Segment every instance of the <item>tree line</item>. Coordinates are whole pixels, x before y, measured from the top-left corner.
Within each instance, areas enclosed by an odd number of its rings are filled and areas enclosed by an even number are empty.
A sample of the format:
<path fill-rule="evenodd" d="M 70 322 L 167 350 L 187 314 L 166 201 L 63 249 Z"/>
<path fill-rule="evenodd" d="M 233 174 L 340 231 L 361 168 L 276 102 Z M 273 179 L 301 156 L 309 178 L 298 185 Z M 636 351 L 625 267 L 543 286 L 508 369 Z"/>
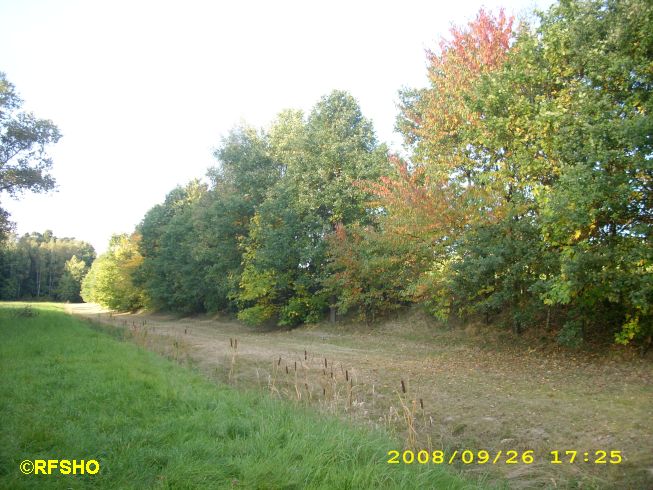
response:
<path fill-rule="evenodd" d="M 0 300 L 32 299 L 77 302 L 81 300 L 80 293 L 82 279 L 84 278 L 96 256 L 94 249 L 91 244 L 72 238 L 58 238 L 49 230 L 41 234 L 34 232 L 20 237 L 12 236 L 8 237 L 0 249 Z"/>
<path fill-rule="evenodd" d="M 401 91 L 397 130 L 404 136 L 406 156 L 393 155 L 375 136 L 373 127 L 351 95 L 337 90 L 323 97 L 308 114 L 291 110 L 283 112 L 263 131 L 245 125 L 234 128 L 215 152 L 218 164 L 207 173 L 208 182 L 197 180 L 171 191 L 164 202 L 150 209 L 133 234 L 113 237 L 110 251 L 95 262 L 84 283 L 84 298 L 127 310 L 144 306 L 186 313 L 228 311 L 251 324 L 273 323 L 290 326 L 322 320 L 330 310 L 371 321 L 415 303 L 438 318 L 477 318 L 521 331 L 541 325 L 556 330 L 560 343 L 577 346 L 585 340 L 649 343 L 653 329 L 653 251 L 651 233 L 653 213 L 653 70 L 653 5 L 646 0 L 562 0 L 529 24 L 482 11 L 468 25 L 453 29 L 436 50 L 427 52 L 429 86 Z"/>
<path fill-rule="evenodd" d="M 81 281 L 96 256 L 94 250 L 90 244 L 70 238 L 56 238 L 50 230 L 41 233 L 33 233 L 18 237 L 14 234 L 14 226 L 8 213 L 0 204 L 0 300 L 31 299 L 45 299 L 65 301 L 79 301 Z M 0 72 L 0 198 L 10 197 L 17 198 L 27 191 L 36 192 L 46 192 L 55 188 L 56 182 L 50 173 L 52 161 L 47 152 L 47 147 L 60 139 L 61 135 L 53 121 L 37 118 L 33 113 L 22 110 L 23 103 L 14 86 L 7 78 L 4 72 Z"/>

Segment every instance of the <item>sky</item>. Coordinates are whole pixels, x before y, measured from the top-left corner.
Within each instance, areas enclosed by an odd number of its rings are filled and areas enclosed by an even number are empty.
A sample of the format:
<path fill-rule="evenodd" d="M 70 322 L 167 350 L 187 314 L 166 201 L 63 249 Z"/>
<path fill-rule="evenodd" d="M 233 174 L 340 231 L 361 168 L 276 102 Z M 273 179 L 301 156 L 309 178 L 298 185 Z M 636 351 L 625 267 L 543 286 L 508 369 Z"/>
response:
<path fill-rule="evenodd" d="M 282 109 L 295 108 L 308 112 L 322 96 L 336 89 L 349 91 L 358 101 L 365 116 L 373 121 L 378 139 L 399 150 L 402 139 L 394 131 L 399 89 L 403 87 L 419 87 L 427 85 L 425 49 L 434 49 L 452 25 L 462 25 L 473 19 L 481 6 L 495 13 L 501 7 L 520 18 L 536 8 L 546 8 L 552 0 L 426 1 L 422 0 L 378 1 L 263 1 L 29 0 L 0 0 L 0 67 L 24 101 L 23 109 L 55 122 L 64 137 L 49 149 L 58 190 L 45 194 L 23 194 L 18 201 L 1 194 L 0 205 L 9 211 L 19 234 L 50 229 L 58 237 L 73 237 L 90 242 L 101 253 L 113 233 L 132 232 L 149 208 L 161 202 L 173 187 L 204 176 L 208 168 L 217 164 L 212 153 L 232 127 L 244 123 L 265 128 Z"/>

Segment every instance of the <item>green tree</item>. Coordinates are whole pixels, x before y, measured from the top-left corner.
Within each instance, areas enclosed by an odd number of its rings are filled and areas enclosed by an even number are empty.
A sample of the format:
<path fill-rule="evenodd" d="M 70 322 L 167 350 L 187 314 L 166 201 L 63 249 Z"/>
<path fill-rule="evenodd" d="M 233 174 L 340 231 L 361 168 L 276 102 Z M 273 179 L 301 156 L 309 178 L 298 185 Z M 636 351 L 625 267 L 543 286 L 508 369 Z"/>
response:
<path fill-rule="evenodd" d="M 294 325 L 307 321 L 317 321 L 329 303 L 335 303 L 335 297 L 328 301 L 323 282 L 329 273 L 327 269 L 326 237 L 333 233 L 338 224 L 369 223 L 374 220 L 369 206 L 370 192 L 353 184 L 359 180 L 379 178 L 388 167 L 386 146 L 378 144 L 370 121 L 364 117 L 355 99 L 345 92 L 335 91 L 319 100 L 305 121 L 298 111 L 283 112 L 270 130 L 270 153 L 283 164 L 283 178 L 268 191 L 266 199 L 258 208 L 247 239 L 243 243 L 245 249 L 239 297 L 240 318 L 251 323 L 258 323 L 275 318 L 281 325 Z"/>
<path fill-rule="evenodd" d="M 560 341 L 576 345 L 584 338 L 604 339 L 612 337 L 623 344 L 635 339 L 644 340 L 652 334 L 650 299 L 653 295 L 651 276 L 652 157 L 651 119 L 653 75 L 650 69 L 653 39 L 649 28 L 653 19 L 653 6 L 645 0 L 565 0 L 545 12 L 537 29 L 522 29 L 502 69 L 486 76 L 475 94 L 473 106 L 484 118 L 478 138 L 488 147 L 500 151 L 504 162 L 489 180 L 510 191 L 505 224 L 519 221 L 519 230 L 529 225 L 532 246 L 510 260 L 510 271 L 521 262 L 531 278 L 520 282 L 540 305 L 555 309 L 563 319 Z M 480 286 L 490 286 L 491 281 L 481 281 Z M 510 280 L 504 283 L 512 289 Z"/>
<path fill-rule="evenodd" d="M 209 311 L 222 310 L 236 311 L 235 298 L 238 292 L 243 260 L 241 244 L 249 232 L 251 220 L 258 208 L 265 199 L 269 189 L 279 181 L 285 172 L 285 164 L 271 152 L 270 135 L 247 126 L 238 126 L 228 134 L 214 154 L 218 162 L 217 166 L 209 170 L 208 175 L 212 182 L 212 189 L 198 205 L 195 222 L 196 252 L 205 269 L 204 279 L 206 292 L 205 307 Z"/>
<path fill-rule="evenodd" d="M 449 280 L 445 281 L 451 303 L 459 312 L 509 315 L 516 329 L 548 317 L 552 307 L 564 325 L 558 338 L 565 343 L 576 344 L 584 337 L 602 339 L 614 335 L 618 343 L 651 337 L 651 202 L 652 125 L 651 102 L 652 5 L 644 0 L 566 0 L 542 14 L 537 29 L 524 25 L 513 36 L 509 22 L 483 13 L 465 30 L 454 29 L 451 41 L 444 41 L 438 53 L 429 53 L 429 88 L 403 92 L 399 125 L 413 154 L 412 168 L 415 175 L 424 174 L 420 183 L 400 178 L 380 183 L 375 187 L 387 216 L 382 219 L 384 230 L 429 238 Z M 417 203 L 421 199 L 450 204 L 457 213 L 429 214 L 429 207 Z M 451 228 L 441 217 L 459 215 Z"/>
<path fill-rule="evenodd" d="M 157 308 L 190 313 L 202 310 L 204 301 L 203 275 L 204 271 L 195 255 L 195 238 L 193 218 L 194 207 L 206 191 L 206 186 L 198 181 L 193 181 L 184 188 L 178 187 L 169 193 L 164 203 L 151 208 L 137 229 L 140 236 L 139 247 L 142 260 L 135 277 L 136 282 L 146 290 L 153 306 Z"/>
<path fill-rule="evenodd" d="M 82 281 L 81 294 L 83 301 L 97 303 L 105 307 L 121 311 L 133 311 L 147 305 L 147 297 L 143 289 L 134 284 L 134 277 L 143 259 L 139 252 L 138 243 L 141 237 L 137 234 L 123 235 L 113 235 L 110 241 L 108 250 L 94 261 L 88 273 Z"/>
<path fill-rule="evenodd" d="M 0 250 L 0 298 L 4 299 L 37 298 L 45 298 L 53 300 L 61 300 L 61 282 L 66 274 L 66 264 L 74 255 L 88 268 L 95 258 L 95 252 L 92 246 L 85 242 L 71 238 L 57 238 L 49 229 L 47 232 L 26 234 L 19 238 L 12 236 L 6 239 Z"/>
<path fill-rule="evenodd" d="M 29 251 L 24 242 L 20 242 L 10 235 L 10 238 L 6 239 L 0 248 L 0 298 L 7 300 L 14 300 L 25 296 L 25 292 L 24 287 L 30 275 L 31 263 Z"/>
<path fill-rule="evenodd" d="M 57 295 L 62 301 L 73 302 L 79 302 L 81 299 L 81 283 L 88 271 L 88 267 L 84 261 L 77 258 L 74 254 L 73 257 L 66 262 L 64 272 L 59 283 Z"/>
<path fill-rule="evenodd" d="M 564 306 L 570 313 L 563 334 L 573 337 L 610 334 L 620 343 L 650 340 L 653 330 L 653 312 L 650 305 L 653 294 L 653 238 L 650 231 L 653 220 L 653 72 L 650 67 L 653 56 L 653 4 L 645 0 L 593 0 L 589 1 L 565 1 L 552 8 L 542 21 L 543 49 L 565 82 L 564 87 L 554 95 L 560 106 L 560 131 L 553 143 L 562 161 L 559 180 L 553 188 L 542 196 L 543 234 L 548 246 L 559 253 L 561 268 L 544 282 L 543 298 L 547 303 Z"/>
<path fill-rule="evenodd" d="M 61 136 L 59 130 L 51 121 L 39 119 L 32 114 L 20 110 L 23 102 L 17 94 L 14 85 L 8 81 L 5 74 L 0 71 L 0 193 L 4 192 L 14 197 L 25 191 L 42 192 L 51 190 L 56 183 L 49 172 L 53 162 L 46 152 L 47 145 L 57 142 Z M 0 239 L 7 234 L 9 227 L 8 214 L 0 208 Z"/>
<path fill-rule="evenodd" d="M 233 129 L 223 140 L 214 154 L 218 162 L 207 174 L 211 182 L 210 188 L 196 181 L 183 188 L 177 188 L 168 195 L 165 202 L 149 211 L 138 228 L 143 238 L 140 245 L 144 260 L 136 280 L 145 287 L 154 307 L 187 313 L 235 309 L 233 297 L 237 291 L 242 267 L 241 239 L 248 234 L 250 220 L 267 191 L 283 174 L 282 166 L 270 155 L 267 134 L 247 126 L 240 126 Z"/>
<path fill-rule="evenodd" d="M 281 182 L 271 190 L 252 220 L 248 237 L 243 242 L 243 270 L 239 286 L 238 302 L 240 307 L 239 318 L 254 325 L 275 319 L 282 325 L 296 325 L 303 322 L 319 320 L 326 306 L 326 301 L 321 291 L 321 276 L 325 251 L 325 228 L 318 215 L 296 209 L 298 196 L 287 182 Z"/>

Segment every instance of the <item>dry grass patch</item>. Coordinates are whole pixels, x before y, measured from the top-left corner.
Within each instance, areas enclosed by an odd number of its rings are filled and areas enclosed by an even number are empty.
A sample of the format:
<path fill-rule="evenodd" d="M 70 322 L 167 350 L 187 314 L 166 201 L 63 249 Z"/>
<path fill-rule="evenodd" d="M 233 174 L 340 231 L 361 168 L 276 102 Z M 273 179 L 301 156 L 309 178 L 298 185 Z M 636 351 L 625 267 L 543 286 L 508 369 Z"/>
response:
<path fill-rule="evenodd" d="M 261 331 L 233 322 L 204 318 L 180 319 L 143 315 L 110 316 L 107 312 L 72 310 L 118 327 L 141 321 L 148 334 L 137 334 L 133 339 L 183 362 L 193 362 L 208 375 L 241 387 L 257 386 L 277 396 L 401 434 L 409 448 L 498 452 L 534 450 L 534 464 L 455 465 L 467 472 L 508 479 L 512 488 L 645 488 L 653 486 L 653 401 L 653 366 L 650 359 L 640 359 L 618 350 L 601 353 L 564 351 L 545 342 L 533 349 L 534 341 L 501 333 L 488 337 L 479 325 L 467 330 L 444 328 L 417 314 L 373 327 L 362 325 L 310 326 L 290 331 Z M 619 465 L 585 464 L 550 464 L 552 450 L 621 451 L 625 460 Z M 238 338 L 237 351 L 232 343 Z"/>

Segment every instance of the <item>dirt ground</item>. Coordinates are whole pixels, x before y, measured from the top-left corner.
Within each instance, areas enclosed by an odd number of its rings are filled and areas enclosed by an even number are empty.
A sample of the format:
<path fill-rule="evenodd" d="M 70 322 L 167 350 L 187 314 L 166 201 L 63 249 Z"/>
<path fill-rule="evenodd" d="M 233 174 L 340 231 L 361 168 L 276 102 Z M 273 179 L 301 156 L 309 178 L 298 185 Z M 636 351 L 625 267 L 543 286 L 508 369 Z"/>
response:
<path fill-rule="evenodd" d="M 445 451 L 445 465 L 456 450 L 453 467 L 469 476 L 491 484 L 506 479 L 510 488 L 653 488 L 653 361 L 630 355 L 628 351 L 617 349 L 599 354 L 566 351 L 523 341 L 507 333 L 489 336 L 477 327 L 450 329 L 438 325 L 417 313 L 373 327 L 353 324 L 313 325 L 288 331 L 250 328 L 232 320 L 215 317 L 178 318 L 156 314 L 113 314 L 93 305 L 68 305 L 70 313 L 127 330 L 131 339 L 181 362 L 190 362 L 211 377 L 239 387 L 256 388 L 367 424 L 387 429 L 403 438 L 408 448 Z M 523 453 L 532 449 L 534 462 L 527 464 L 520 461 Z M 491 458 L 486 464 L 478 464 L 481 449 Z M 517 451 L 517 464 L 506 464 L 511 451 Z M 459 461 L 465 449 L 467 460 L 474 455 L 471 465 Z M 619 451 L 623 460 L 617 464 L 609 463 L 619 458 L 610 451 Z M 550 451 L 558 451 L 560 464 L 551 463 L 556 458 Z M 578 451 L 574 463 L 569 462 L 572 454 L 565 451 Z"/>

